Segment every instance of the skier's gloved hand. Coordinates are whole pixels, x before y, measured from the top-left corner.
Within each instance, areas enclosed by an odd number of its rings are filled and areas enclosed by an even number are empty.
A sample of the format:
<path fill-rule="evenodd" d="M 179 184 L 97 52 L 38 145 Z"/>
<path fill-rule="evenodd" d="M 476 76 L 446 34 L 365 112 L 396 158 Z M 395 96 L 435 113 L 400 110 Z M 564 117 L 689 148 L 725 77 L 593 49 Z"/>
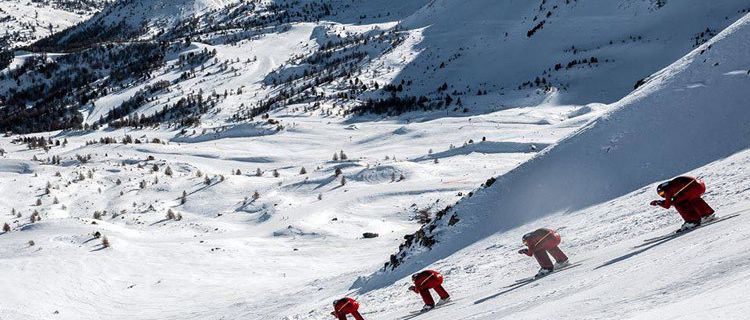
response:
<path fill-rule="evenodd" d="M 410 286 L 409 289 L 410 291 L 417 292 L 417 291 L 415 286 Z"/>
<path fill-rule="evenodd" d="M 527 255 L 528 253 L 528 248 L 525 248 L 521 249 L 517 252 L 520 254 L 522 254 Z"/>
<path fill-rule="evenodd" d="M 665 202 L 661 200 L 655 200 L 650 203 L 651 206 L 658 206 L 663 204 Z"/>

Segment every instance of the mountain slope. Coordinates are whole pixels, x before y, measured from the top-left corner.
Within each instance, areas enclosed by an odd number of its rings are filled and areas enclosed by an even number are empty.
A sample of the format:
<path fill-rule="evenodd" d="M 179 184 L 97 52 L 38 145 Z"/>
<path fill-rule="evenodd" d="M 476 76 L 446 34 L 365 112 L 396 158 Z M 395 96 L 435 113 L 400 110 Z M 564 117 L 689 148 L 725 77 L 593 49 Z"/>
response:
<path fill-rule="evenodd" d="M 650 278 L 644 272 L 662 277 L 660 281 L 638 283 L 637 287 L 610 298 L 615 305 L 628 294 L 633 299 L 659 287 L 674 288 L 664 300 L 679 305 L 688 284 L 703 286 L 701 292 L 713 290 L 734 279 L 748 279 L 742 271 L 748 260 L 740 251 L 714 252 L 733 245 L 737 237 L 721 238 L 739 232 L 748 221 L 746 214 L 735 221 L 700 230 L 684 238 L 690 244 L 676 244 L 683 239 L 671 241 L 663 247 L 648 247 L 637 250 L 628 249 L 653 230 L 676 228 L 676 214 L 650 208 L 647 204 L 658 182 L 686 173 L 705 178 L 710 188 L 709 199 L 722 215 L 750 209 L 745 184 L 750 132 L 750 113 L 744 106 L 750 87 L 747 52 L 750 35 L 750 16 L 746 16 L 688 55 L 654 75 L 647 84 L 613 105 L 613 110 L 498 179 L 492 186 L 462 200 L 441 219 L 425 227 L 425 235 L 438 241 L 430 251 L 415 244 L 401 253 L 405 260 L 394 272 L 380 273 L 358 285 L 366 291 L 380 288 L 434 262 L 441 269 L 457 270 L 469 268 L 474 264 L 460 261 L 484 256 L 477 251 L 493 243 L 507 252 L 501 253 L 508 261 L 491 259 L 501 273 L 517 261 L 510 256 L 521 234 L 528 229 L 544 226 L 560 228 L 587 267 L 567 272 L 550 280 L 558 283 L 568 276 L 577 279 L 596 279 L 612 272 L 623 273 L 619 281 Z M 557 312 L 580 304 L 586 296 L 603 297 L 592 292 L 614 292 L 613 288 L 597 284 L 591 280 L 584 280 L 585 287 L 576 289 L 569 286 L 567 290 L 586 290 L 569 298 L 577 303 L 533 308 L 526 299 L 516 296 L 487 307 L 487 313 L 462 313 L 456 318 L 491 319 L 503 308 L 518 304 L 512 310 L 523 317 L 540 317 L 534 311 Z M 649 250 L 652 261 L 638 258 L 639 263 L 659 263 L 659 271 L 649 272 L 658 266 L 643 267 L 634 262 L 618 264 Z M 656 307 L 637 304 L 631 308 L 618 306 L 624 316 L 637 316 L 637 312 Z M 691 253 L 679 259 L 663 260 L 652 257 L 669 256 L 682 249 L 692 247 Z M 598 302 L 592 318 L 612 309 Z M 452 227 L 445 221 L 454 214 L 462 220 Z M 621 288 L 628 288 L 625 283 L 610 279 L 606 283 Z M 705 278 L 693 281 L 686 279 L 692 273 L 704 274 Z M 686 269 L 689 259 L 701 259 L 702 263 Z M 707 268 L 713 261 L 723 266 L 715 272 Z M 741 308 L 726 314 L 734 319 L 743 313 Z M 700 235 L 713 239 L 698 245 Z M 686 270 L 668 278 L 670 270 Z M 723 288 L 723 296 L 738 287 Z M 467 301 L 462 301 L 456 310 L 471 304 Z M 533 289 L 520 289 L 524 294 L 533 293 Z M 374 295 L 385 294 L 376 289 Z M 541 289 L 541 284 L 529 287 Z M 481 295 L 472 290 L 471 296 Z"/>
<path fill-rule="evenodd" d="M 5 40 L 7 47 L 15 47 L 29 44 L 35 41 L 72 26 L 88 18 L 107 4 L 108 0 L 91 0 L 81 1 L 59 0 L 36 1 L 2 0 L 0 4 L 0 29 L 4 30 L 0 36 L 0 50 L 5 49 L 2 44 Z"/>
<path fill-rule="evenodd" d="M 119 1 L 85 23 L 34 44 L 36 50 L 75 50 L 71 55 L 86 55 L 88 51 L 111 51 L 113 47 L 142 45 L 146 42 L 172 52 L 161 59 L 150 59 L 134 69 L 152 69 L 146 79 L 136 72 L 130 82 L 102 85 L 104 74 L 80 70 L 68 76 L 86 80 L 74 88 L 43 89 L 44 98 L 72 101 L 60 118 L 48 121 L 84 127 L 70 118 L 87 118 L 70 105 L 86 105 L 91 98 L 103 97 L 107 107 L 90 113 L 102 115 L 130 98 L 138 99 L 148 94 L 148 105 L 132 103 L 96 126 L 118 121 L 118 125 L 134 123 L 126 119 L 167 109 L 177 109 L 171 101 L 195 98 L 198 94 L 181 89 L 185 85 L 204 82 L 203 95 L 215 89 L 226 94 L 206 107 L 170 112 L 190 115 L 190 122 L 178 115 L 149 119 L 149 123 L 194 124 L 199 121 L 215 124 L 254 119 L 270 110 L 302 103 L 307 111 L 346 116 L 365 113 L 400 114 L 410 111 L 439 110 L 432 115 L 470 115 L 515 106 L 544 104 L 580 104 L 615 101 L 631 91 L 635 83 L 704 42 L 750 9 L 744 1 L 732 0 L 709 3 L 702 1 L 684 1 L 656 4 L 651 0 L 584 2 L 555 0 L 533 3 L 526 1 L 475 1 L 469 5 L 453 0 L 400 2 L 390 0 L 354 5 L 347 1 L 313 2 L 227 2 L 174 0 L 154 7 L 143 1 Z M 57 60 L 32 68 L 7 71 L 14 94 L 5 93 L 5 99 L 15 105 L 41 105 L 43 101 L 24 91 L 24 83 L 16 80 L 25 76 L 38 84 Z M 301 40 L 301 45 L 281 53 L 264 49 L 267 37 Z M 138 94 L 147 85 L 165 90 Z M 197 53 L 193 41 L 207 53 L 186 59 Z M 100 118 L 85 120 L 91 126 Z M 119 62 L 103 60 L 103 66 Z"/>

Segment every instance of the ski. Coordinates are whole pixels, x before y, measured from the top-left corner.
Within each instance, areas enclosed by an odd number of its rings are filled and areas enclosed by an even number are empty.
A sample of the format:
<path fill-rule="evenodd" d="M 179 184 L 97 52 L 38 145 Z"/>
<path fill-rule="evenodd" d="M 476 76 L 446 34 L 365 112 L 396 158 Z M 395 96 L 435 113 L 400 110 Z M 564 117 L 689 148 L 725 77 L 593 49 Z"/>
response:
<path fill-rule="evenodd" d="M 414 311 L 410 312 L 410 314 L 402 318 L 399 319 L 404 320 L 406 320 L 415 318 L 421 315 L 440 308 L 451 305 L 455 303 L 455 301 L 450 301 L 443 304 L 437 305 L 433 308 L 428 310 L 422 310 Z"/>
<path fill-rule="evenodd" d="M 739 213 L 729 215 L 725 216 L 716 218 L 713 220 L 703 223 L 695 228 L 683 231 L 675 231 L 669 234 L 657 237 L 647 239 L 643 240 L 644 244 L 647 244 L 676 237 L 681 235 L 686 234 L 701 228 L 707 226 L 726 220 L 736 217 L 740 215 Z"/>
<path fill-rule="evenodd" d="M 569 269 L 582 265 L 582 263 L 581 262 L 577 262 L 554 270 L 550 273 L 546 275 L 539 277 L 535 277 L 537 276 L 522 279 L 516 280 L 515 284 L 510 286 L 512 286 L 532 282 L 541 279 L 553 274 Z"/>

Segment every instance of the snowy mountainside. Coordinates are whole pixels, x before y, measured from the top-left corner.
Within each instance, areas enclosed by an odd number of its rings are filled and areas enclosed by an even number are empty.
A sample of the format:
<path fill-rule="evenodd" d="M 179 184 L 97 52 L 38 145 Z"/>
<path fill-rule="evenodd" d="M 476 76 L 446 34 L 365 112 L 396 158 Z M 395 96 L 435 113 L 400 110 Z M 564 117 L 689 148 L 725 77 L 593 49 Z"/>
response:
<path fill-rule="evenodd" d="M 67 75 L 81 82 L 75 86 L 50 88 L 43 79 L 60 64 L 53 60 L 32 67 L 4 71 L 10 91 L 3 92 L 6 109 L 45 108 L 45 99 L 70 101 L 44 121 L 63 125 L 45 126 L 40 130 L 71 128 L 139 125 L 133 119 L 162 109 L 164 113 L 146 123 L 181 125 L 205 122 L 209 128 L 235 122 L 256 121 L 269 110 L 303 103 L 304 112 L 340 116 L 371 113 L 395 115 L 410 111 L 440 110 L 432 116 L 481 114 L 490 110 L 544 103 L 579 104 L 615 101 L 629 92 L 636 83 L 710 38 L 750 9 L 744 1 L 678 1 L 656 6 L 653 1 L 545 1 L 539 5 L 526 1 L 476 1 L 466 6 L 462 1 L 382 1 L 222 2 L 177 0 L 161 3 L 155 8 L 143 1 L 119 1 L 80 26 L 58 33 L 31 46 L 37 51 L 53 50 L 71 51 L 68 55 L 87 55 L 86 51 L 105 51 L 96 69 L 113 63 L 106 53 L 114 48 L 147 44 L 169 52 L 161 59 L 134 56 L 132 69 L 149 71 L 131 75 L 134 79 L 113 85 L 105 72 L 89 73 L 89 67 Z M 12 130 L 20 132 L 34 131 L 36 125 L 20 120 Z M 285 41 L 285 46 L 266 46 L 276 40 Z M 144 93 L 146 86 L 163 89 Z M 119 107 L 110 117 L 100 117 Z M 43 92 L 41 99 L 29 92 Z"/>
<path fill-rule="evenodd" d="M 4 46 L 13 47 L 26 45 L 83 21 L 105 6 L 108 1 L 104 0 L 86 0 L 82 1 L 60 0 L 32 1 L 12 0 L 2 0 L 0 4 L 0 29 L 4 30 L 0 36 L 0 43 L 7 42 Z M 7 48 L 0 45 L 1 50 Z"/>
<path fill-rule="evenodd" d="M 674 311 L 673 318 L 700 319 L 707 315 L 701 309 L 711 304 L 687 297 L 717 295 L 729 299 L 718 304 L 724 319 L 741 319 L 748 307 L 740 298 L 749 278 L 745 270 L 750 258 L 740 248 L 743 241 L 735 236 L 748 222 L 747 168 L 750 114 L 744 106 L 750 87 L 747 52 L 750 35 L 750 16 L 746 16 L 683 58 L 657 73 L 645 85 L 611 106 L 612 110 L 513 170 L 499 177 L 492 185 L 464 198 L 439 218 L 423 227 L 423 233 L 399 254 L 399 264 L 394 271 L 382 271 L 355 284 L 376 310 L 385 295 L 391 309 L 393 296 L 406 302 L 406 293 L 395 292 L 399 280 L 416 270 L 429 266 L 457 274 L 456 287 L 464 297 L 460 302 L 419 318 L 494 319 L 498 317 L 533 318 L 561 317 L 576 318 L 583 311 L 587 318 L 609 317 L 616 308 L 618 317 L 640 319 L 663 318 L 662 310 Z M 705 228 L 676 239 L 645 246 L 638 240 L 676 228 L 679 217 L 674 213 L 648 207 L 648 201 L 656 196 L 655 185 L 682 173 L 704 178 L 709 186 L 707 197 L 720 214 L 744 213 L 733 221 Z M 526 231 L 542 226 L 559 228 L 569 242 L 568 246 L 585 266 L 553 277 L 548 283 L 507 290 L 501 284 L 520 276 L 519 262 L 525 265 L 527 274 L 532 265 L 514 257 L 513 247 L 520 247 L 520 236 Z M 485 277 L 484 288 L 475 288 L 460 281 L 474 282 Z M 479 267 L 489 272 L 490 264 L 501 276 L 478 272 Z M 447 218 L 455 215 L 461 222 L 452 227 Z M 558 298 L 558 303 L 538 305 L 538 301 L 549 301 L 550 297 Z M 503 248 L 496 259 L 485 252 Z M 431 250 L 419 245 L 428 238 Z M 636 300 L 636 304 L 622 304 L 623 300 Z M 634 285 L 627 284 L 634 279 L 641 279 Z"/>
<path fill-rule="evenodd" d="M 121 0 L 82 23 L 0 59 L 0 131 L 0 227 L 0 286 L 13 293 L 0 299 L 0 319 L 328 319 L 332 300 L 348 295 L 359 299 L 365 319 L 402 319 L 421 307 L 418 297 L 407 291 L 410 272 L 427 267 L 442 271 L 455 303 L 427 314 L 410 316 L 417 319 L 663 318 L 705 318 L 706 309 L 725 319 L 741 318 L 749 308 L 741 289 L 748 283 L 747 214 L 653 246 L 640 246 L 643 238 L 669 233 L 680 224 L 676 212 L 648 207 L 656 183 L 680 174 L 700 175 L 710 185 L 706 200 L 722 214 L 750 209 L 747 96 L 749 87 L 747 0 L 697 1 L 609 0 L 600 1 L 308 0 L 295 1 Z M 563 234 L 563 249 L 583 265 L 511 291 L 506 286 L 537 271 L 535 261 L 516 254 L 523 233 L 541 226 L 556 228 Z"/>

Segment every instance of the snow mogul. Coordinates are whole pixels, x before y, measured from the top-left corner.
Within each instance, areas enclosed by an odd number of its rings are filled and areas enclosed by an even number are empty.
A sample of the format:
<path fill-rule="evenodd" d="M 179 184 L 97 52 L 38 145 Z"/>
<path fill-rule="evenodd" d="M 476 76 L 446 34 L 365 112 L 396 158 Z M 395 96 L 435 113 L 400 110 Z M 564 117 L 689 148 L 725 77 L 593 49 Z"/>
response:
<path fill-rule="evenodd" d="M 703 181 L 693 177 L 681 176 L 658 185 L 657 192 L 664 200 L 656 200 L 649 203 L 653 206 L 660 206 L 668 210 L 673 205 L 683 219 L 684 223 L 678 232 L 686 231 L 699 226 L 704 223 L 715 219 L 715 211 L 700 197 L 706 192 L 706 187 Z"/>
<path fill-rule="evenodd" d="M 541 268 L 535 277 L 537 278 L 545 276 L 551 273 L 556 269 L 560 269 L 569 265 L 568 258 L 558 246 L 561 242 L 561 237 L 556 231 L 551 229 L 542 228 L 529 233 L 525 234 L 522 239 L 527 248 L 522 249 L 517 252 L 523 254 L 530 256 L 534 256 L 540 265 Z M 557 264 L 553 264 L 549 256 L 551 254 Z"/>
<path fill-rule="evenodd" d="M 412 275 L 413 286 L 409 287 L 410 290 L 420 295 L 425 304 L 422 311 L 428 311 L 435 308 L 436 304 L 429 290 L 432 289 L 437 293 L 441 300 L 437 303 L 437 307 L 450 301 L 450 296 L 442 285 L 444 280 L 443 275 L 437 271 L 431 270 L 425 270 Z"/>
<path fill-rule="evenodd" d="M 347 320 L 347 315 L 351 314 L 355 320 L 365 320 L 358 311 L 359 307 L 359 303 L 355 300 L 351 298 L 347 297 L 333 302 L 334 311 L 330 313 L 336 317 L 340 320 Z"/>

